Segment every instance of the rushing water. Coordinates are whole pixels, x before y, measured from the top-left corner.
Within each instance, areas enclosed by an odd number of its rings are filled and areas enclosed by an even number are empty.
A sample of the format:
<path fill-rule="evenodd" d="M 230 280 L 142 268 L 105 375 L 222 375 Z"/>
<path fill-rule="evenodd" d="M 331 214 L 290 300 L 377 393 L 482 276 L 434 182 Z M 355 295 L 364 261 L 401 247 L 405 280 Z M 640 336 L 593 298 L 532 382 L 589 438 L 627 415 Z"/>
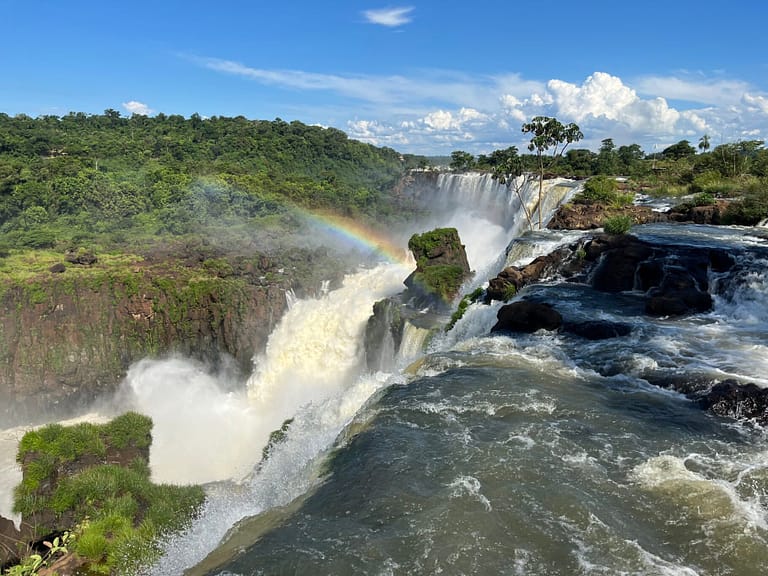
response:
<path fill-rule="evenodd" d="M 551 301 L 567 318 L 621 321 L 634 326 L 630 337 L 592 342 L 567 333 L 539 333 L 518 336 L 488 335 L 500 305 L 473 305 L 451 331 L 428 340 L 423 330 L 410 326 L 391 372 L 366 373 L 362 368 L 362 333 L 373 302 L 400 290 L 409 267 L 381 264 L 348 277 L 342 288 L 312 300 L 295 302 L 272 337 L 245 391 L 182 360 L 143 361 L 133 369 L 126 384 L 133 403 L 155 419 L 152 467 L 155 478 L 170 481 L 210 481 L 205 511 L 186 533 L 173 539 L 152 574 L 305 575 L 517 574 L 521 575 L 754 576 L 768 573 L 768 438 L 762 430 L 707 414 L 681 395 L 650 385 L 649 381 L 734 378 L 768 387 L 768 263 L 757 256 L 746 258 L 740 281 L 733 289 L 717 290 L 713 312 L 682 319 L 648 319 L 636 293 L 600 294 L 581 284 L 553 283 L 528 287 L 522 294 Z M 507 250 L 488 240 L 489 221 L 478 215 L 461 236 L 470 252 L 490 265 L 523 264 L 578 235 L 545 231 L 525 234 Z M 634 231 L 653 241 L 723 247 L 767 246 L 766 239 L 757 229 L 648 225 Z M 292 417 L 285 436 L 259 464 L 268 433 Z"/>
<path fill-rule="evenodd" d="M 768 574 L 768 440 L 761 430 L 709 415 L 679 394 L 648 385 L 647 375 L 733 377 L 767 386 L 768 279 L 763 262 L 754 262 L 737 292 L 717 299 L 714 312 L 681 320 L 647 319 L 635 294 L 601 295 L 584 286 L 563 284 L 532 287 L 525 294 L 546 297 L 570 318 L 601 318 L 634 324 L 632 337 L 593 342 L 567 334 L 540 333 L 513 337 L 487 335 L 499 306 L 474 305 L 451 333 L 432 342 L 428 353 L 401 378 L 376 392 L 341 435 L 312 489 L 292 509 L 242 525 L 234 545 L 222 548 L 221 556 L 193 573 L 224 574 L 316 574 L 727 575 Z M 637 229 L 641 236 L 719 246 L 766 242 L 741 229 L 650 226 Z M 538 241 L 527 240 L 529 258 L 570 237 L 537 232 Z M 294 448 L 286 444 L 278 451 L 289 459 Z"/>

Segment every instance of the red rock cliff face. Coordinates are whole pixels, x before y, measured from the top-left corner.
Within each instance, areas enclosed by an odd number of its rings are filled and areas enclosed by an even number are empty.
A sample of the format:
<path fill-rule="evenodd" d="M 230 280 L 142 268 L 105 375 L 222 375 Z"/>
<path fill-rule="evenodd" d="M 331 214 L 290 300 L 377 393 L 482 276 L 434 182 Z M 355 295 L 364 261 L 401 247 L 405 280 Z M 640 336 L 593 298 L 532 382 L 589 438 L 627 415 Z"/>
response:
<path fill-rule="evenodd" d="M 253 355 L 264 348 L 267 338 L 286 308 L 285 290 L 291 285 L 287 277 L 264 279 L 263 270 L 228 273 L 223 277 L 190 269 L 160 269 L 149 266 L 138 266 L 130 270 L 115 271 L 95 270 L 85 274 L 46 274 L 34 279 L 0 286 L 0 424 L 32 421 L 65 413 L 75 407 L 87 404 L 99 395 L 115 391 L 130 364 L 146 356 L 160 356 L 173 352 L 215 363 L 225 354 L 231 355 L 245 372 L 249 371 Z"/>

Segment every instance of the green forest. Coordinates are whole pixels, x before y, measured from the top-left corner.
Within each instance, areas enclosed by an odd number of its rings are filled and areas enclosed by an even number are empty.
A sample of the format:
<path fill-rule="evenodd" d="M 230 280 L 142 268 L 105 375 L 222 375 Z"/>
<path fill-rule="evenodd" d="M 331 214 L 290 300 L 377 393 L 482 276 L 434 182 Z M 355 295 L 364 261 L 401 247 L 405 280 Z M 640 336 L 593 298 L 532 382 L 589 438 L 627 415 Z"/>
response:
<path fill-rule="evenodd" d="M 331 211 L 357 218 L 380 221 L 398 217 L 389 192 L 405 171 L 424 163 L 424 159 L 350 140 L 341 130 L 311 126 L 297 122 L 249 120 L 241 116 L 233 118 L 168 115 L 122 117 L 118 111 L 108 110 L 100 116 L 81 113 L 33 118 L 0 114 L 0 244 L 12 247 L 45 248 L 87 244 L 119 245 L 160 236 L 200 233 L 211 228 L 238 230 L 248 223 L 290 219 L 290 206 Z"/>
<path fill-rule="evenodd" d="M 113 247 L 217 230 L 233 235 L 246 234 L 259 226 L 291 226 L 291 207 L 330 211 L 371 222 L 388 223 L 404 217 L 390 191 L 408 169 L 430 166 L 432 160 L 351 140 L 340 130 L 289 122 L 220 117 L 165 115 L 124 117 L 113 109 L 100 114 L 70 113 L 64 116 L 0 115 L 0 253 L 10 248 L 67 248 L 93 244 Z M 695 147 L 685 139 L 655 154 L 646 154 L 638 144 L 616 146 L 611 138 L 603 140 L 598 152 L 573 147 L 547 163 L 547 174 L 582 178 L 598 175 L 620 175 L 630 178 L 629 189 L 660 195 L 702 194 L 698 202 L 713 202 L 719 197 L 737 198 L 742 221 L 751 222 L 768 215 L 768 152 L 761 141 L 745 141 L 711 146 L 706 134 Z M 511 147 L 476 157 L 458 150 L 449 157 L 451 170 L 486 170 L 496 173 L 538 171 L 540 158 Z"/>

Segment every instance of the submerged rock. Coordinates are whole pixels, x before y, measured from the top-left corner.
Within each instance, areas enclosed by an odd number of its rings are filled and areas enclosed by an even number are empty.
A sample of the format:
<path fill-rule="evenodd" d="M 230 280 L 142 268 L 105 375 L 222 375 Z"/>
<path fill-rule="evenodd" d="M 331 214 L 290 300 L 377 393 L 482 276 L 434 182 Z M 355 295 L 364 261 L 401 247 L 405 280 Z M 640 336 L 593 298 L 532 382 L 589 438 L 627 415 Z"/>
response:
<path fill-rule="evenodd" d="M 563 329 L 566 332 L 571 333 L 589 340 L 600 340 L 626 336 L 630 334 L 632 330 L 631 325 L 623 323 L 618 323 L 602 320 L 569 323 L 564 324 Z"/>
<path fill-rule="evenodd" d="M 708 391 L 694 396 L 700 406 L 720 416 L 752 421 L 763 426 L 768 425 L 768 389 L 760 387 L 753 383 L 743 384 L 731 379 L 714 384 Z"/>

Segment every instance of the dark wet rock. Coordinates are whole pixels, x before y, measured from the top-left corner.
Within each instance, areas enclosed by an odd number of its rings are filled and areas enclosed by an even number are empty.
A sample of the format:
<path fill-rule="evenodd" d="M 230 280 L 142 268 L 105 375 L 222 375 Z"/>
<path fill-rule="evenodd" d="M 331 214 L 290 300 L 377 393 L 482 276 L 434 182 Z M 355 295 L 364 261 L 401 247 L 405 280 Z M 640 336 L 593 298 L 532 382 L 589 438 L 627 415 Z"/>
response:
<path fill-rule="evenodd" d="M 632 332 L 632 328 L 630 324 L 612 322 L 601 320 L 588 321 L 563 324 L 563 331 L 574 334 L 589 340 L 600 340 L 626 336 Z"/>
<path fill-rule="evenodd" d="M 57 263 L 50 267 L 49 270 L 52 273 L 59 274 L 57 273 L 62 273 L 66 271 L 66 266 L 62 263 Z"/>
<path fill-rule="evenodd" d="M 491 300 L 505 301 L 521 290 L 524 286 L 550 278 L 558 276 L 571 277 L 581 272 L 585 264 L 582 259 L 576 257 L 577 244 L 569 247 L 560 248 L 546 255 L 540 256 L 535 259 L 529 264 L 521 268 L 513 266 L 505 268 L 497 277 L 490 280 L 485 299 L 488 304 Z"/>
<path fill-rule="evenodd" d="M 744 420 L 750 420 L 764 426 L 768 423 L 768 389 L 760 387 L 753 383 L 741 384 L 731 378 L 714 385 L 706 392 L 697 396 L 696 400 L 701 407 L 720 416 Z"/>
<path fill-rule="evenodd" d="M 712 309 L 712 298 L 709 294 L 698 291 L 692 290 L 691 291 L 679 292 L 669 295 L 654 296 L 649 299 L 646 304 L 646 311 L 649 315 L 656 316 L 681 316 L 693 313 L 697 313 L 706 312 Z"/>
<path fill-rule="evenodd" d="M 491 333 L 500 331 L 513 332 L 532 333 L 541 329 L 553 331 L 559 328 L 563 322 L 562 316 L 553 308 L 547 304 L 522 300 L 508 304 L 500 308 L 497 314 L 497 322 L 491 329 Z"/>
<path fill-rule="evenodd" d="M 709 249 L 709 261 L 712 271 L 719 273 L 725 272 L 730 270 L 735 266 L 735 258 L 725 250 L 721 249 Z"/>
<path fill-rule="evenodd" d="M 33 538 L 33 531 L 31 525 L 24 523 L 21 526 L 21 530 L 17 529 L 14 523 L 9 519 L 0 516 L 0 572 L 4 573 L 5 569 L 18 562 L 20 557 L 25 553 L 27 547 L 26 543 Z"/>
<path fill-rule="evenodd" d="M 364 344 L 367 368 L 372 371 L 384 370 L 389 368 L 388 363 L 399 348 L 402 338 L 405 320 L 404 308 L 401 302 L 395 298 L 388 298 L 375 303 L 373 307 L 373 314 L 368 320 L 364 337 Z"/>
<path fill-rule="evenodd" d="M 691 203 L 686 203 L 673 207 L 669 212 L 669 219 L 678 222 L 691 222 L 697 224 L 705 224 L 718 225 L 722 223 L 722 218 L 729 204 L 729 200 L 718 199 L 715 204 L 702 206 L 696 206 Z"/>
<path fill-rule="evenodd" d="M 710 294 L 699 287 L 702 282 L 706 285 L 706 278 L 702 279 L 696 277 L 698 271 L 695 266 L 690 269 L 677 266 L 667 266 L 664 270 L 664 275 L 660 286 L 649 290 L 649 299 L 646 304 L 646 313 L 656 316 L 677 316 L 691 313 L 706 312 L 712 309 L 713 300 Z M 703 271 L 706 275 L 706 267 Z"/>
<path fill-rule="evenodd" d="M 651 371 L 642 375 L 643 379 L 647 381 L 651 385 L 673 391 L 690 396 L 699 394 L 709 389 L 712 385 L 711 377 L 706 374 L 672 373 L 662 370 L 657 371 Z"/>

